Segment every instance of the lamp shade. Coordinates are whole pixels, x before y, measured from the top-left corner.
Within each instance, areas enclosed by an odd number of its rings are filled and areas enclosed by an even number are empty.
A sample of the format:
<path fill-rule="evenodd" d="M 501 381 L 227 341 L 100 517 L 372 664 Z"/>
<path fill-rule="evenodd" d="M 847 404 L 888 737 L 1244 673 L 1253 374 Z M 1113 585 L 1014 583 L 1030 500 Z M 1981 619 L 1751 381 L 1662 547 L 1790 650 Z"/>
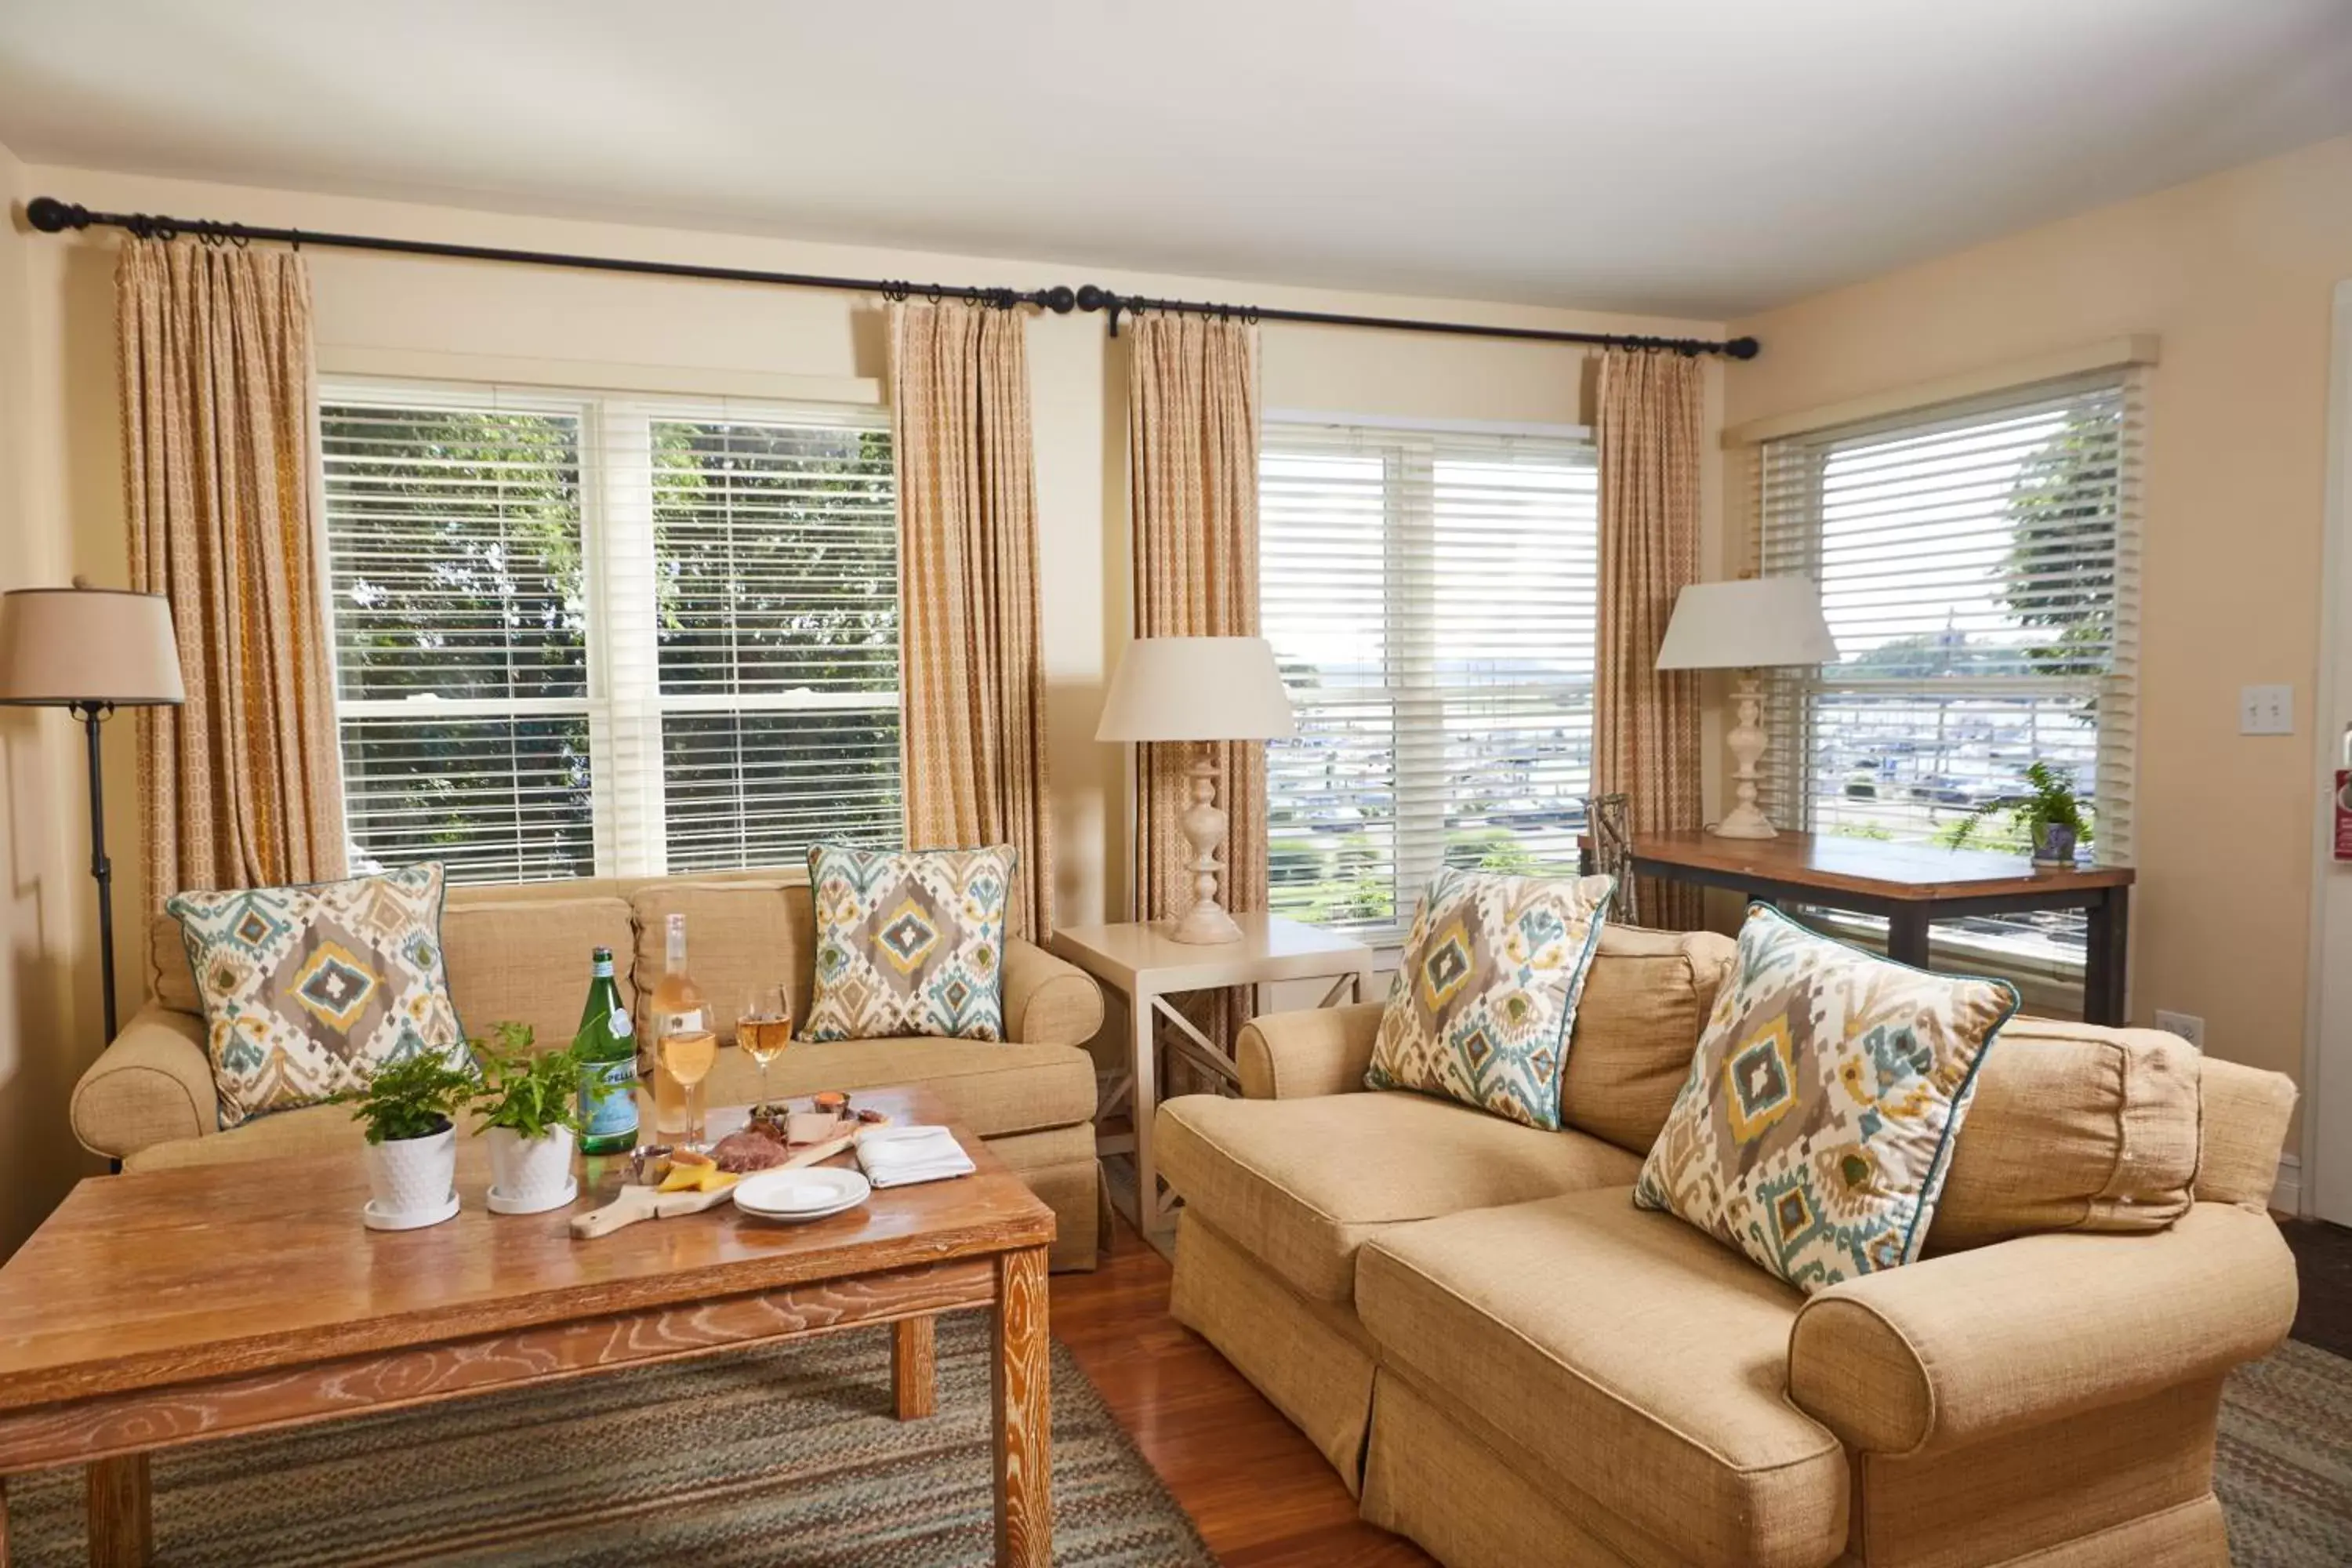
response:
<path fill-rule="evenodd" d="M 1783 576 L 1696 584 L 1682 588 L 1654 668 L 1662 670 L 1750 668 L 1817 664 L 1835 661 L 1840 656 L 1822 609 L 1818 585 L 1808 578 Z"/>
<path fill-rule="evenodd" d="M 178 704 L 185 700 L 180 663 L 168 605 L 163 596 L 78 585 L 67 588 L 14 590 L 0 595 L 0 704 L 65 706 L 78 704 L 135 706 Z"/>
<path fill-rule="evenodd" d="M 1260 637 L 1176 637 L 1135 639 L 1129 645 L 1112 680 L 1096 738 L 1105 742 L 1280 740 L 1295 734 L 1293 712 L 1269 642 Z"/>

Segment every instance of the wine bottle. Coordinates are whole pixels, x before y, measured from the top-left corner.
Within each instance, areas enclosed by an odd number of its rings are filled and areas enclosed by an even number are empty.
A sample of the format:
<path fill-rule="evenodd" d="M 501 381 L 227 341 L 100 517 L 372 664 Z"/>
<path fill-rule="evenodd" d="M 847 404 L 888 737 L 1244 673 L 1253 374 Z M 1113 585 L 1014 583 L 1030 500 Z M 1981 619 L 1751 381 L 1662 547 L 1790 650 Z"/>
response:
<path fill-rule="evenodd" d="M 610 948 L 599 946 L 593 952 L 591 987 L 572 1047 L 581 1064 L 579 1095 L 582 1123 L 581 1150 L 587 1155 L 625 1152 L 636 1146 L 638 1131 L 637 1082 L 635 1029 L 614 979 L 614 953 Z"/>
<path fill-rule="evenodd" d="M 702 994 L 687 970 L 685 915 L 675 913 L 667 916 L 665 972 L 654 991 L 651 1012 L 654 1040 L 653 1059 L 649 1067 L 655 1086 L 656 1125 L 664 1135 L 677 1136 L 688 1132 L 689 1120 L 686 1089 L 663 1063 L 659 1042 L 669 1036 L 707 1030 L 711 1026 Z"/>

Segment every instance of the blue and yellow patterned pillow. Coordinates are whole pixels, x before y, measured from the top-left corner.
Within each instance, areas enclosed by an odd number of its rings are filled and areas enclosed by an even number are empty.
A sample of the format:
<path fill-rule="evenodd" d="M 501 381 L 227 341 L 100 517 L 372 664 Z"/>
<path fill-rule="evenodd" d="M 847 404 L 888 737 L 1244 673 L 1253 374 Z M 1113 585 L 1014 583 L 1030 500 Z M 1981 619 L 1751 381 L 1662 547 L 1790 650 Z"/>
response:
<path fill-rule="evenodd" d="M 840 846 L 816 846 L 808 856 L 816 924 L 815 993 L 803 1033 L 811 1040 L 832 1040 L 928 1036 L 995 1041 L 1004 1038 L 1002 992 L 1004 930 L 1016 851 L 1009 845 L 971 849 L 881 852 Z"/>
<path fill-rule="evenodd" d="M 382 874 L 309 886 L 179 893 L 164 906 L 177 920 L 205 1016 L 221 1127 L 231 1128 L 254 1116 L 319 1103 L 341 1090 L 362 1087 L 383 1063 L 425 1050 L 471 1062 L 450 994 L 439 935 L 445 870 L 436 862 Z"/>
<path fill-rule="evenodd" d="M 1721 988 L 1684 1087 L 1647 1158 L 1633 1195 L 1637 1206 L 1668 1210 L 1807 1292 L 1915 1260 L 1925 1240 L 1986 1050 L 2020 1000 L 2007 981 L 1929 974 L 1820 936 L 1766 906 L 1755 905 L 1743 925 L 1733 971 Z"/>
<path fill-rule="evenodd" d="M 1400 958 L 1365 1082 L 1371 1089 L 1408 1089 L 1444 1096 L 1530 1126 L 1559 1130 L 1561 1076 L 1578 1002 L 1614 883 L 1607 877 L 1564 879 L 1506 876 L 1449 868 L 1439 873 L 1423 897 Z"/>

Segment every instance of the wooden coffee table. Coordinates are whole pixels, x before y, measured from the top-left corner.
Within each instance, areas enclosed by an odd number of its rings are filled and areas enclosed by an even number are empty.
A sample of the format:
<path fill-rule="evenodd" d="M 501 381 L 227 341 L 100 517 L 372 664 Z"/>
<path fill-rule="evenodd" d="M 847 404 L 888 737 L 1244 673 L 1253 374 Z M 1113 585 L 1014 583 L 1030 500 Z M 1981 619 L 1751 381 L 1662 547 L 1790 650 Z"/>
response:
<path fill-rule="evenodd" d="M 797 1226 L 749 1221 L 731 1209 L 645 1223 L 591 1242 L 572 1238 L 567 1222 L 625 1177 L 625 1161 L 572 1208 L 527 1217 L 487 1213 L 488 1159 L 478 1140 L 460 1139 L 460 1215 L 441 1226 L 404 1233 L 369 1232 L 358 1216 L 368 1190 L 361 1152 L 85 1179 L 0 1271 L 0 1568 L 7 1565 L 5 1476 L 71 1464 L 87 1466 L 91 1562 L 110 1566 L 145 1563 L 151 1551 L 149 1453 L 191 1442 L 493 1392 L 583 1373 L 784 1342 L 864 1324 L 893 1324 L 895 1411 L 904 1420 L 932 1413 L 934 1318 L 942 1311 L 992 1304 L 996 1563 L 1045 1568 L 1052 1562 L 1046 1264 L 1055 1215 L 974 1137 L 958 1130 L 976 1175 L 885 1192 L 850 1213 Z M 948 1120 L 925 1090 L 861 1090 L 856 1099 L 908 1123 Z"/>

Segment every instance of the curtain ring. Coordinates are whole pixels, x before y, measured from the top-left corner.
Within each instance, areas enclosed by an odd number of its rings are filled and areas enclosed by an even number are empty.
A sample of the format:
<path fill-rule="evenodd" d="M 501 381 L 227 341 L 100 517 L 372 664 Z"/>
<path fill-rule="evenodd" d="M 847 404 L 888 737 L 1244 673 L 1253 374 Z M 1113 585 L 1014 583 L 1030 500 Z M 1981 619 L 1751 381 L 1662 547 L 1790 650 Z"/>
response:
<path fill-rule="evenodd" d="M 933 284 L 927 289 L 927 297 L 929 303 L 933 305 L 937 305 L 942 302 L 944 297 L 942 289 L 939 285 Z"/>

